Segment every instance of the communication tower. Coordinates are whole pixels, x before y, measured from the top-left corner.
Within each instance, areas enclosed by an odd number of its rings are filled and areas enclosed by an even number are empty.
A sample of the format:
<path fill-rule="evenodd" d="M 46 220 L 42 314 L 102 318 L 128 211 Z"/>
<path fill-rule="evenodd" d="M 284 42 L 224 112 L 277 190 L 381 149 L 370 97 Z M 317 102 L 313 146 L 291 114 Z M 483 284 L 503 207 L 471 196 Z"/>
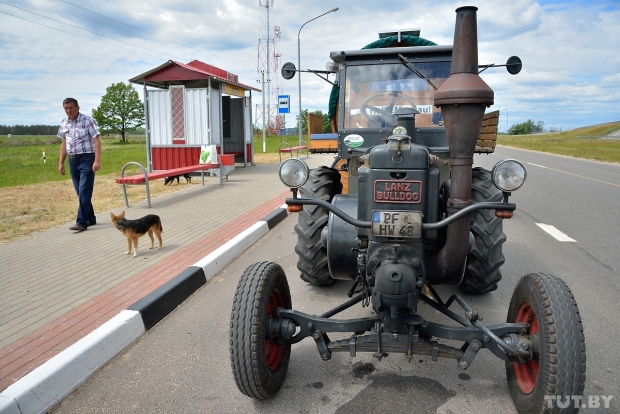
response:
<path fill-rule="evenodd" d="M 255 120 L 256 129 L 263 129 L 263 111 L 265 115 L 265 123 L 270 135 L 274 134 L 284 125 L 278 113 L 277 96 L 282 93 L 282 88 L 279 83 L 278 76 L 280 61 L 279 45 L 280 37 L 280 26 L 273 26 L 273 38 L 271 34 L 270 19 L 270 10 L 273 6 L 275 0 L 259 0 L 259 5 L 261 8 L 260 18 L 261 22 L 261 31 L 258 46 L 257 73 L 265 75 L 265 85 L 261 87 L 265 100 L 264 109 L 262 103 L 256 105 Z"/>

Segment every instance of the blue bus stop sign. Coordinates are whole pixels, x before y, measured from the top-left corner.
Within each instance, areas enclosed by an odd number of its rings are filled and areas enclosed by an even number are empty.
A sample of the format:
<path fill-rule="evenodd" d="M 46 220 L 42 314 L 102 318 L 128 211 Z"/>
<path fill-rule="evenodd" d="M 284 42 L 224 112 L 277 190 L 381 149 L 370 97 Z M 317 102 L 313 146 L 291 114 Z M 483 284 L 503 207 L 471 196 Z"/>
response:
<path fill-rule="evenodd" d="M 283 114 L 290 113 L 290 95 L 278 95 L 278 113 Z"/>

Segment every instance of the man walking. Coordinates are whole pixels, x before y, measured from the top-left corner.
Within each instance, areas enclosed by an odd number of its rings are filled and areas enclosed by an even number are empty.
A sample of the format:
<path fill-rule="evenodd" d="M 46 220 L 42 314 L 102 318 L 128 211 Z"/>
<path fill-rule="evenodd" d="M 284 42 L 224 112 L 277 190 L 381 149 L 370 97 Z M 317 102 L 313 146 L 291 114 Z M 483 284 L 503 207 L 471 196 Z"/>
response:
<path fill-rule="evenodd" d="M 69 156 L 69 168 L 75 190 L 78 196 L 79 205 L 76 224 L 69 228 L 77 232 L 85 231 L 87 227 L 97 224 L 91 200 L 94 186 L 95 174 L 100 168 L 101 143 L 99 130 L 93 118 L 79 112 L 79 106 L 77 100 L 73 98 L 66 98 L 62 103 L 67 116 L 60 125 L 57 136 L 61 138 L 60 157 L 58 169 L 61 175 L 65 175 L 64 161 Z"/>

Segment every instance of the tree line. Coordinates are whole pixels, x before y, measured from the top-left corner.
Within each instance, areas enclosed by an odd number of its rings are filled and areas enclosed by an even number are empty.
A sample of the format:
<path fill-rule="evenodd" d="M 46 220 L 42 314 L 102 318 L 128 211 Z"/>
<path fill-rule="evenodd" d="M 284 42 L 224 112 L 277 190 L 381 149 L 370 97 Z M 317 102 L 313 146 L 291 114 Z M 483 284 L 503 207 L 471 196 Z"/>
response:
<path fill-rule="evenodd" d="M 0 135 L 10 135 L 8 134 L 17 135 L 56 135 L 58 131 L 59 125 L 15 125 L 11 126 L 7 125 L 0 125 Z"/>
<path fill-rule="evenodd" d="M 525 135 L 539 132 L 543 132 L 544 125 L 544 121 L 539 121 L 535 123 L 535 122 L 529 119 L 527 121 L 519 124 L 514 124 L 510 127 L 508 131 L 508 135 Z"/>
<path fill-rule="evenodd" d="M 130 132 L 135 133 L 143 131 L 144 121 L 144 108 L 137 92 L 130 83 L 119 82 L 106 88 L 106 93 L 102 98 L 100 105 L 92 111 L 92 115 L 96 122 L 100 131 L 103 136 L 114 134 L 120 135 L 122 141 L 127 141 L 127 136 Z M 0 135 L 56 135 L 58 131 L 59 125 L 16 125 L 12 126 L 4 125 L 0 125 Z"/>

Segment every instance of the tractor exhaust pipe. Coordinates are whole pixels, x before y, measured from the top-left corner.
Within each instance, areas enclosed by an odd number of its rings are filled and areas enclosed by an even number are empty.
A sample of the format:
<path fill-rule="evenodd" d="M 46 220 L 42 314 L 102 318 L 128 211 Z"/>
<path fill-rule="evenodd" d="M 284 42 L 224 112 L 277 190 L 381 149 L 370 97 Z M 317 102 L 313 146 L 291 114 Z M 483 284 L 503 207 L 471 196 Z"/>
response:
<path fill-rule="evenodd" d="M 473 156 L 485 109 L 494 103 L 494 91 L 478 76 L 478 56 L 476 7 L 467 6 L 456 9 L 456 18 L 451 75 L 435 93 L 434 105 L 440 107 L 443 115 L 451 158 L 451 178 L 450 197 L 448 201 L 448 213 L 451 215 L 472 204 L 471 193 Z M 464 274 L 466 259 L 469 249 L 469 242 L 471 214 L 448 226 L 446 244 L 430 261 L 427 273 L 429 282 L 437 284 L 460 284 Z"/>

